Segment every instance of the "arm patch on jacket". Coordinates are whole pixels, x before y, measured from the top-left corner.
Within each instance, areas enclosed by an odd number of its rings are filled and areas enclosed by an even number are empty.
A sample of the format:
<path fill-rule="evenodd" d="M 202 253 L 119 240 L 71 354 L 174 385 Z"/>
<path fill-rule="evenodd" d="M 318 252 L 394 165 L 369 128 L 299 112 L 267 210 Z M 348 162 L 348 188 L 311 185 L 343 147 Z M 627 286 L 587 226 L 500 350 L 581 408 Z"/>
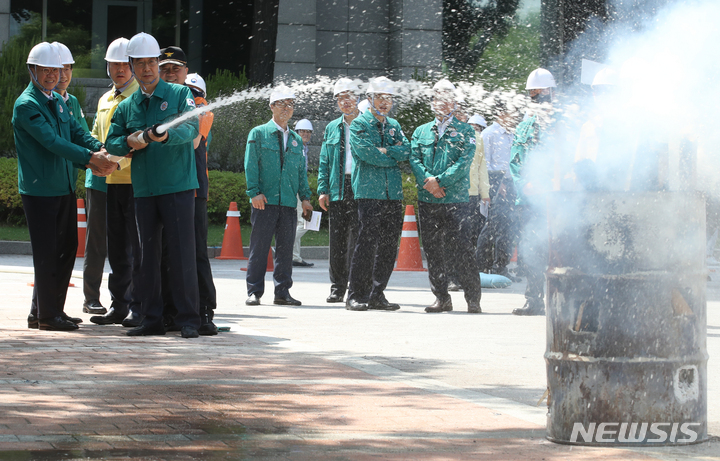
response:
<path fill-rule="evenodd" d="M 30 120 L 33 120 L 40 117 L 42 115 L 40 114 L 36 114 L 32 116 L 31 115 Z"/>

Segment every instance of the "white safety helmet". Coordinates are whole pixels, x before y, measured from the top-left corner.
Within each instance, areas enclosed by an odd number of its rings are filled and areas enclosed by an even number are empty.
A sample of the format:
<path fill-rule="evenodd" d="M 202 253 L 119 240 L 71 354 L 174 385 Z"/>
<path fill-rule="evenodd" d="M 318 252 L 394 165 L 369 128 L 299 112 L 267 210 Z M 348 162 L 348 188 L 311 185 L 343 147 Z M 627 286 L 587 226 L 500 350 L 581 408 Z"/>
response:
<path fill-rule="evenodd" d="M 41 42 L 33 47 L 28 55 L 27 64 L 53 68 L 64 68 L 61 57 L 58 48 L 47 42 Z"/>
<path fill-rule="evenodd" d="M 593 88 L 597 86 L 604 85 L 618 85 L 619 81 L 619 77 L 617 72 L 611 68 L 607 67 L 600 70 L 594 77 L 591 85 Z"/>
<path fill-rule="evenodd" d="M 388 78 L 383 76 L 384 77 L 378 77 L 370 80 L 368 87 L 366 91 L 367 94 L 373 94 L 380 93 L 392 95 L 396 94 L 394 85 L 392 81 Z"/>
<path fill-rule="evenodd" d="M 479 114 L 475 114 L 469 118 L 467 123 L 472 124 L 476 124 L 483 127 L 487 127 L 487 123 L 485 119 L 482 115 Z"/>
<path fill-rule="evenodd" d="M 364 113 L 365 112 L 370 108 L 370 104 L 368 100 L 367 99 L 363 99 L 358 105 L 357 107 L 360 114 Z"/>
<path fill-rule="evenodd" d="M 157 58 L 161 54 L 159 45 L 157 41 L 153 36 L 143 32 L 141 32 L 131 38 L 128 43 L 126 53 L 129 58 Z"/>
<path fill-rule="evenodd" d="M 350 92 L 356 95 L 360 94 L 360 90 L 358 80 L 352 80 L 348 78 L 344 77 L 338 80 L 334 85 L 334 90 L 333 94 L 336 98 L 340 93 L 346 92 Z"/>
<path fill-rule="evenodd" d="M 454 84 L 447 79 L 446 78 L 439 80 L 433 87 L 433 91 L 438 92 L 444 91 L 447 92 L 455 92 L 456 88 Z"/>
<path fill-rule="evenodd" d="M 205 80 L 197 73 L 191 73 L 187 75 L 185 80 L 185 84 L 193 87 L 201 91 L 202 91 L 204 97 L 207 93 Z"/>
<path fill-rule="evenodd" d="M 269 102 L 271 105 L 275 102 L 280 100 L 291 99 L 295 99 L 296 97 L 293 91 L 289 88 L 283 85 L 275 87 L 271 93 Z"/>
<path fill-rule="evenodd" d="M 538 68 L 531 72 L 527 80 L 526 90 L 539 89 L 555 88 L 556 84 L 555 80 L 552 74 L 547 70 L 542 68 Z"/>
<path fill-rule="evenodd" d="M 307 119 L 302 119 L 298 121 L 297 121 L 295 125 L 295 131 L 302 130 L 306 130 L 313 131 L 313 127 L 311 122 Z"/>
<path fill-rule="evenodd" d="M 127 53 L 127 48 L 130 41 L 126 38 L 122 37 L 115 40 L 108 46 L 105 57 L 106 62 L 128 63 L 129 59 Z"/>
<path fill-rule="evenodd" d="M 61 61 L 63 65 L 70 64 L 74 64 L 75 62 L 71 52 L 67 46 L 59 42 L 56 41 L 51 44 L 57 48 L 61 57 Z"/>

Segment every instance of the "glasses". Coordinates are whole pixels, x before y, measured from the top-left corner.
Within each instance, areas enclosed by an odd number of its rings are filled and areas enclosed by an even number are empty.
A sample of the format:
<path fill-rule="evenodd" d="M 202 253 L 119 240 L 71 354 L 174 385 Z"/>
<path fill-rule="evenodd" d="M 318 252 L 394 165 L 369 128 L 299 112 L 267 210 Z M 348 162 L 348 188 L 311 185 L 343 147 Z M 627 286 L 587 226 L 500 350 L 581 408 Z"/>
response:
<path fill-rule="evenodd" d="M 52 75 L 59 75 L 61 69 L 57 68 L 53 68 L 46 67 L 42 68 L 42 72 L 45 76 Z"/>
<path fill-rule="evenodd" d="M 60 73 L 71 73 L 73 69 L 71 68 L 73 67 L 69 67 L 67 68 L 59 69 Z"/>
<path fill-rule="evenodd" d="M 294 103 L 293 101 L 287 102 L 279 101 L 277 101 L 273 104 L 280 108 L 294 108 Z"/>
<path fill-rule="evenodd" d="M 391 95 L 376 95 L 375 94 L 374 99 L 378 101 L 392 102 L 393 100 L 393 96 Z"/>
<path fill-rule="evenodd" d="M 356 101 L 357 99 L 358 98 L 354 95 L 346 95 L 348 94 L 342 95 L 338 95 L 337 99 L 342 102 L 349 101 Z"/>

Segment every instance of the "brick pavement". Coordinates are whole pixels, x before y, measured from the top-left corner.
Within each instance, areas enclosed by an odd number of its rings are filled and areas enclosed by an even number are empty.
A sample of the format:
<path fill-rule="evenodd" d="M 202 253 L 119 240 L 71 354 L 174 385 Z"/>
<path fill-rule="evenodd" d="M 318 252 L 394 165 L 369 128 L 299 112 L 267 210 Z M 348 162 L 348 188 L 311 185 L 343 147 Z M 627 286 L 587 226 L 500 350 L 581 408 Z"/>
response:
<path fill-rule="evenodd" d="M 241 319 L 234 321 L 233 332 L 186 341 L 173 332 L 163 337 L 129 338 L 121 326 L 98 326 L 85 323 L 79 331 L 70 333 L 30 330 L 25 327 L 29 290 L 24 283 L 28 271 L 6 268 L 0 286 L 4 294 L 0 314 L 0 460 L 112 459 L 117 460 L 245 459 L 260 460 L 565 460 L 626 460 L 673 459 L 677 449 L 649 451 L 556 445 L 545 440 L 545 426 L 446 392 L 428 390 L 401 378 L 387 379 L 313 350 L 292 350 L 280 342 L 264 341 L 243 331 Z M 704 444 L 702 459 L 717 459 L 720 443 Z M 78 304 L 79 289 L 70 292 L 69 302 Z M 223 311 L 231 318 L 237 307 Z M 218 289 L 230 290 L 221 280 Z"/>

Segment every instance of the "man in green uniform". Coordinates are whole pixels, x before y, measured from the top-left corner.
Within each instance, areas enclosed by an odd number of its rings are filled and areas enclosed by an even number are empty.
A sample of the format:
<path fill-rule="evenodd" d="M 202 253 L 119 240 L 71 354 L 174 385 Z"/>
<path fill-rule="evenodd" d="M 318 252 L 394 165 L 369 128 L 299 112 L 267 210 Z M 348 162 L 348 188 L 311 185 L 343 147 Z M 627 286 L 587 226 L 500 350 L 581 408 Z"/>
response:
<path fill-rule="evenodd" d="M 448 291 L 448 266 L 452 264 L 465 296 L 469 313 L 480 313 L 481 287 L 470 236 L 473 223 L 469 205 L 470 169 L 475 157 L 477 138 L 473 128 L 469 125 L 454 118 L 453 114 L 457 106 L 457 90 L 451 82 L 443 78 L 434 86 L 432 106 L 437 119 L 417 128 L 412 137 L 410 164 L 417 181 L 419 226 L 427 259 L 429 279 L 435 301 L 425 309 L 429 314 L 453 310 L 452 301 Z M 446 245 L 453 259 L 445 262 L 445 250 Z"/>
<path fill-rule="evenodd" d="M 79 125 L 61 96 L 54 92 L 63 66 L 58 48 L 44 41 L 31 49 L 27 62 L 31 82 L 15 103 L 12 120 L 18 161 L 18 184 L 28 225 L 32 247 L 35 278 L 31 311 L 28 320 L 28 327 L 49 330 L 75 330 L 82 319 L 68 317 L 63 310 L 77 249 L 76 216 L 77 212 L 75 192 L 78 167 L 88 166 L 103 176 L 117 168 L 117 164 L 109 160 L 100 143 Z"/>
<path fill-rule="evenodd" d="M 334 95 L 342 115 L 327 125 L 321 150 L 319 163 L 318 182 L 319 205 L 329 213 L 329 254 L 329 273 L 331 284 L 330 296 L 325 300 L 330 303 L 343 303 L 347 288 L 350 262 L 356 242 L 358 230 L 357 202 L 353 196 L 351 176 L 353 169 L 352 149 L 350 143 L 350 127 L 353 120 L 360 114 L 357 107 L 360 94 L 359 83 L 348 78 L 341 78 L 334 84 Z"/>
<path fill-rule="evenodd" d="M 251 217 L 252 228 L 246 281 L 248 294 L 246 305 L 259 305 L 264 291 L 264 280 L 267 264 L 267 258 L 273 236 L 275 237 L 274 288 L 274 304 L 300 306 L 301 302 L 290 295 L 289 290 L 292 286 L 292 254 L 297 221 L 296 208 L 298 195 L 302 203 L 303 212 L 312 211 L 311 192 L 308 184 L 302 138 L 288 127 L 288 122 L 294 111 L 295 94 L 285 87 L 278 87 L 270 95 L 270 108 L 273 115 L 272 120 L 251 130 L 248 138 L 244 163 L 248 196 L 252 202 Z"/>
<path fill-rule="evenodd" d="M 198 186 L 195 163 L 193 141 L 198 135 L 198 118 L 191 118 L 162 132 L 157 131 L 157 125 L 169 122 L 195 108 L 194 98 L 187 87 L 164 82 L 159 77 L 159 62 L 160 48 L 153 36 L 141 32 L 129 40 L 127 51 L 133 71 L 140 88 L 130 97 L 118 104 L 107 139 L 107 149 L 112 155 L 126 156 L 134 149 L 132 165 L 132 180 L 138 229 L 142 253 L 138 293 L 145 316 L 141 325 L 128 331 L 128 336 L 165 335 L 160 279 L 161 235 L 164 229 L 169 249 L 169 269 L 177 313 L 175 320 L 184 338 L 197 338 L 200 324 L 198 309 L 198 285 L 195 260 L 193 219 L 195 190 Z"/>
<path fill-rule="evenodd" d="M 387 116 L 392 107 L 395 90 L 393 83 L 384 76 L 370 81 L 367 92 L 370 109 L 352 121 L 350 141 L 354 164 L 352 178 L 353 194 L 358 203 L 359 233 L 351 262 L 348 298 L 345 309 L 359 311 L 371 309 L 382 310 L 396 310 L 401 307 L 397 304 L 388 302 L 384 294 L 384 290 L 392 273 L 403 222 L 402 197 L 402 180 L 399 163 L 408 159 L 410 146 L 397 121 Z"/>
<path fill-rule="evenodd" d="M 548 167 L 551 162 L 534 158 L 542 153 L 540 148 L 544 135 L 538 122 L 538 113 L 527 116 L 516 128 L 511 150 L 510 170 L 517 195 L 516 202 L 521 222 L 519 255 L 522 257 L 527 283 L 525 294 L 526 301 L 524 307 L 512 310 L 514 315 L 545 315 L 544 290 L 545 279 L 544 272 L 548 258 L 546 212 L 543 201 L 536 199 L 551 188 L 543 182 L 543 176 L 528 165 Z M 555 82 L 551 73 L 545 69 L 538 68 L 529 75 L 526 88 L 532 101 L 539 104 L 553 103 Z"/>
<path fill-rule="evenodd" d="M 86 190 L 85 211 L 86 217 L 86 228 L 85 249 L 83 267 L 83 291 L 84 297 L 83 312 L 94 314 L 103 314 L 107 311 L 100 302 L 100 289 L 107 252 L 106 227 L 106 192 L 105 177 L 92 174 L 92 169 L 87 168 L 85 184 Z M 85 131 L 89 131 L 82 109 L 76 97 L 66 91 L 72 80 L 74 59 L 70 50 L 64 44 L 57 42 L 52 42 L 59 50 L 64 68 L 60 70 L 60 77 L 55 91 L 59 93 L 70 109 L 73 116 Z"/>

